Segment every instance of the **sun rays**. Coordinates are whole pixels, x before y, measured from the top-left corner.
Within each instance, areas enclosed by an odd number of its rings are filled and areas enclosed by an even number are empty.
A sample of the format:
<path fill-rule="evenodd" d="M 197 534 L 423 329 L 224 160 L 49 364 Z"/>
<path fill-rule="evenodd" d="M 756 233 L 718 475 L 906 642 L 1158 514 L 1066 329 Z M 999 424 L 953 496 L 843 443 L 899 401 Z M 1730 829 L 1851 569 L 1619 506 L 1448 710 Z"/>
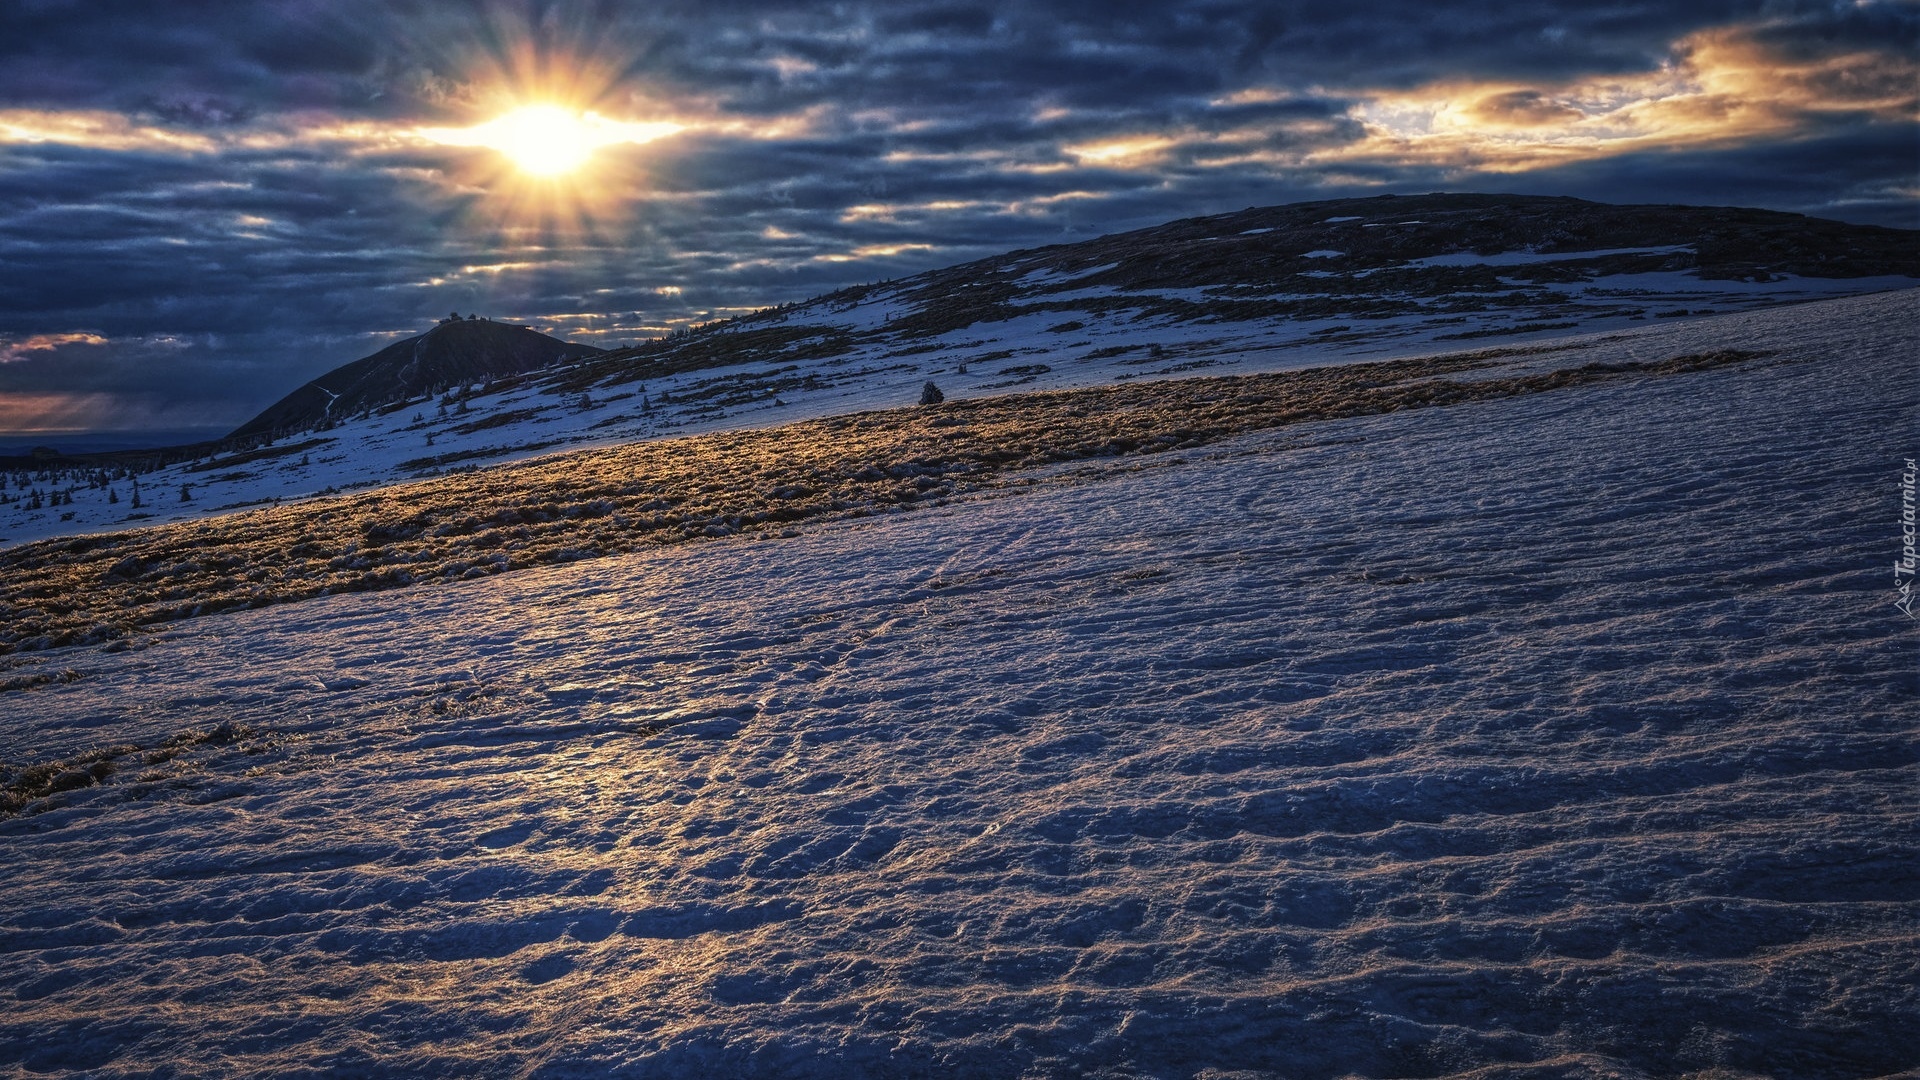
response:
<path fill-rule="evenodd" d="M 551 17 L 532 22 L 513 10 L 494 8 L 454 32 L 441 25 L 427 27 L 408 45 L 433 73 L 426 99 L 433 107 L 402 131 L 397 152 L 433 190 L 439 219 L 470 242 L 513 251 L 616 236 L 657 197 L 662 160 L 677 152 L 661 142 L 703 126 L 701 106 L 636 66 L 634 51 L 645 42 L 608 38 L 598 20 Z"/>
<path fill-rule="evenodd" d="M 579 171 L 603 148 L 624 144 L 640 145 L 686 130 L 683 124 L 667 121 L 638 122 L 614 120 L 591 111 L 578 111 L 559 104 L 539 103 L 520 106 L 487 121 L 464 128 L 421 128 L 418 133 L 424 138 L 443 145 L 487 147 L 501 154 L 520 172 L 532 177 L 555 178 Z"/>

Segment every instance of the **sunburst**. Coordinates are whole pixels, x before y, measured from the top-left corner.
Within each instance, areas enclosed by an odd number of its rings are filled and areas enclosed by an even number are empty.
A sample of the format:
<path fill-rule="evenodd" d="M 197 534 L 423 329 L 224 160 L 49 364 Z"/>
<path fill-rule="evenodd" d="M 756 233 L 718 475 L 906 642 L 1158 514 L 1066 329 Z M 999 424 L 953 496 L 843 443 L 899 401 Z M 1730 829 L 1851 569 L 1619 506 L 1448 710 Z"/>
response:
<path fill-rule="evenodd" d="M 457 212 L 441 219 L 476 242 L 501 251 L 610 240 L 652 201 L 657 177 L 671 166 L 661 160 L 673 152 L 649 145 L 706 124 L 688 117 L 686 106 L 668 88 L 644 77 L 625 48 L 617 49 L 599 20 L 525 22 L 524 14 L 497 7 L 465 32 L 430 35 L 418 44 L 435 70 L 450 74 L 436 89 L 439 124 L 407 128 L 404 141 L 428 149 L 432 161 L 423 172 Z"/>
<path fill-rule="evenodd" d="M 600 149 L 621 144 L 644 144 L 684 130 L 684 126 L 670 121 L 623 121 L 553 103 L 524 104 L 484 122 L 463 128 L 423 128 L 420 135 L 443 145 L 487 147 L 501 154 L 520 172 L 531 177 L 549 178 L 564 176 L 584 167 Z"/>

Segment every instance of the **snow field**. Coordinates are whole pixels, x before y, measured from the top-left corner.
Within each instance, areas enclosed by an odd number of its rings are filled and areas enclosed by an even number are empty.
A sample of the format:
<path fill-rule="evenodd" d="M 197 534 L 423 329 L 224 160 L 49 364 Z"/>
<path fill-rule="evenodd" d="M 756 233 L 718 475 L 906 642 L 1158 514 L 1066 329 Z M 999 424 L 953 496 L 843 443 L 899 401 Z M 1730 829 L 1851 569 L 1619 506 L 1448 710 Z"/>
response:
<path fill-rule="evenodd" d="M 1916 1068 L 1916 629 L 1890 602 L 1916 319 L 1910 293 L 1690 325 L 1709 347 L 1774 351 L 1741 367 L 1279 429 L 1198 451 L 1042 469 L 1032 483 L 909 515 L 821 525 L 784 540 L 672 548 L 426 590 L 339 597 L 182 623 L 138 650 L 47 654 L 81 676 L 0 697 L 7 760 L 52 760 L 112 742 L 154 749 L 181 731 L 235 731 L 0 821 L 0 1067 L 14 1074 L 689 1076 L 1881 1076 Z M 1594 347 L 1581 362 L 1701 351 L 1679 334 Z"/>

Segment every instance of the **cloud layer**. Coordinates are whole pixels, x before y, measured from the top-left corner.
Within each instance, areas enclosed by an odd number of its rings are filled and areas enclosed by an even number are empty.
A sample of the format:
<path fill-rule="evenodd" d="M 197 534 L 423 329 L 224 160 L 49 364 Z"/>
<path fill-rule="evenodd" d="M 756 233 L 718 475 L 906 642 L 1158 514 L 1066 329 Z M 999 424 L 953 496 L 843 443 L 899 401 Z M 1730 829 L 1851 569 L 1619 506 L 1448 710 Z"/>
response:
<path fill-rule="evenodd" d="M 1381 191 L 1515 190 L 1633 201 L 1741 203 L 1910 227 L 1920 202 L 1914 170 L 1920 7 L 1906 0 L 1849 3 L 1391 3 L 1372 0 L 862 4 L 658 3 L 637 12 L 606 3 L 258 2 L 181 5 L 32 0 L 0 8 L 0 407 L 0 429 L 231 426 L 305 379 L 460 309 L 521 321 L 585 341 L 626 342 L 687 323 L 986 254 L 1250 205 Z M 573 109 L 601 142 L 582 169 L 542 180 L 501 152 L 499 116 L 539 101 Z"/>

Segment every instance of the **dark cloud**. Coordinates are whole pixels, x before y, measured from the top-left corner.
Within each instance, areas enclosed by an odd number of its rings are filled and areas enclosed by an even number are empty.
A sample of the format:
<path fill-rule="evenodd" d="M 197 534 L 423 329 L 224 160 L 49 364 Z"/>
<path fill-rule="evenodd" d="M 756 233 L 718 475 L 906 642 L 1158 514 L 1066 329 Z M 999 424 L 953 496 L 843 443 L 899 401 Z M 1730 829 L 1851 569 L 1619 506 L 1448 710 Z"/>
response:
<path fill-rule="evenodd" d="M 1463 5 L 1386 0 L 1053 0 L 1019 3 L 540 2 L 214 0 L 185 6 L 114 0 L 20 0 L 0 6 L 0 120 L 42 125 L 37 140 L 0 142 L 0 393 L 96 394 L 144 423 L 244 417 L 295 384 L 459 308 L 610 339 L 992 253 L 1245 206 L 1386 190 L 1514 190 L 1632 201 L 1742 203 L 1890 224 L 1915 223 L 1911 79 L 1920 15 L 1907 3 L 1496 1 Z M 1462 85 L 1461 116 L 1542 137 L 1581 118 L 1566 89 L 1588 79 L 1631 79 L 1687 62 L 1701 44 L 1795 67 L 1794 91 L 1749 138 L 1661 144 L 1552 167 L 1480 172 L 1472 148 L 1395 145 L 1363 111 L 1378 96 Z M 685 115 L 693 129 L 655 144 L 601 151 L 602 192 L 580 205 L 507 204 L 491 150 L 423 145 L 392 133 L 475 121 L 504 85 L 526 96 L 555 85 L 611 116 Z"/>
<path fill-rule="evenodd" d="M 1629 155 L 1516 176 L 1480 179 L 1467 185 L 1449 185 L 1470 190 L 1542 194 L 1571 194 L 1618 203 L 1682 202 L 1701 205 L 1761 206 L 1828 218 L 1907 229 L 1920 228 L 1920 205 L 1913 192 L 1914 142 L 1912 131 L 1863 129 L 1792 142 L 1678 155 L 1663 153 Z"/>

